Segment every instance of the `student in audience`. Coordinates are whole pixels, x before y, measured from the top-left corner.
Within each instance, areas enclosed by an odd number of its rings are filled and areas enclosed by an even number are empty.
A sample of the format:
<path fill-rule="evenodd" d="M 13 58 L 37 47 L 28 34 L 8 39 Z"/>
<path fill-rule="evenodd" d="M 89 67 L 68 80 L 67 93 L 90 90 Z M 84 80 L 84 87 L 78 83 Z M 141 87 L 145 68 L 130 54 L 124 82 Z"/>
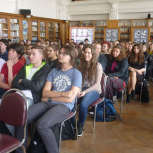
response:
<path fill-rule="evenodd" d="M 39 39 L 37 42 L 37 46 L 41 46 L 41 41 Z"/>
<path fill-rule="evenodd" d="M 1 74 L 1 70 L 3 66 L 6 62 L 6 61 L 1 58 L 0 59 L 0 72 Z"/>
<path fill-rule="evenodd" d="M 107 57 L 105 55 L 101 54 L 101 43 L 100 45 L 99 43 L 95 45 L 96 52 L 98 59 L 99 64 L 100 63 L 102 67 L 104 72 L 105 72 L 105 71 L 107 64 Z"/>
<path fill-rule="evenodd" d="M 46 44 L 44 43 L 42 43 L 41 46 L 45 54 Z"/>
<path fill-rule="evenodd" d="M 147 68 L 148 59 L 149 57 L 149 53 L 147 51 L 147 45 L 148 44 L 144 43 L 142 45 L 142 50 L 144 54 L 145 60 L 145 64 Z"/>
<path fill-rule="evenodd" d="M 76 46 L 76 47 L 78 54 L 78 59 L 81 60 L 82 58 L 82 50 L 80 46 Z"/>
<path fill-rule="evenodd" d="M 131 98 L 131 93 L 132 95 L 132 99 L 136 99 L 135 96 L 135 89 L 136 81 L 141 81 L 139 82 L 143 81 L 144 77 L 143 78 L 143 73 L 145 70 L 145 63 L 144 54 L 142 50 L 139 45 L 140 44 L 135 44 L 132 49 L 132 51 L 129 57 L 129 79 L 127 91 L 127 96 L 126 103 L 129 103 Z"/>
<path fill-rule="evenodd" d="M 59 39 L 59 43 L 61 47 L 63 46 L 62 41 L 63 40 Z"/>
<path fill-rule="evenodd" d="M 34 46 L 31 44 L 27 46 L 27 51 L 28 57 L 26 59 L 26 65 L 29 65 L 30 64 L 30 60 L 31 48 Z"/>
<path fill-rule="evenodd" d="M 48 39 L 46 41 L 46 43 L 49 47 L 50 44 L 50 40 Z"/>
<path fill-rule="evenodd" d="M 74 39 L 71 39 L 70 43 L 73 43 L 74 41 Z"/>
<path fill-rule="evenodd" d="M 150 57 L 148 52 L 143 52 L 147 54 L 144 54 L 145 56 L 146 72 L 146 73 L 145 77 L 147 81 L 147 86 L 151 86 L 149 84 L 149 76 L 151 71 L 152 73 L 152 82 L 153 80 L 153 52 L 151 52 Z M 143 50 L 146 50 L 146 44 L 142 46 L 142 50 L 144 46 L 145 49 Z"/>
<path fill-rule="evenodd" d="M 47 80 L 43 89 L 42 96 L 42 102 L 40 102 L 36 104 L 31 106 L 28 111 L 28 115 L 27 124 L 29 124 L 33 122 L 36 122 L 36 128 L 41 137 L 46 149 L 48 153 L 59 153 L 59 151 L 57 143 L 54 134 L 51 129 L 52 126 L 63 121 L 65 119 L 66 119 L 72 109 L 73 109 L 75 101 L 75 97 L 76 97 L 81 87 L 82 81 L 82 76 L 80 72 L 74 67 L 76 67 L 75 63 L 76 53 L 74 48 L 70 46 L 63 46 L 60 50 L 58 58 L 58 63 L 57 68 L 53 69 L 48 75 Z M 19 127 L 17 131 L 17 138 L 22 139 L 23 137 L 23 127 Z M 22 148 L 20 148 L 19 150 L 18 148 L 18 153 L 22 153 Z M 27 143 L 27 138 L 26 141 Z"/>
<path fill-rule="evenodd" d="M 109 50 L 110 46 L 110 43 L 108 41 L 104 41 L 103 43 L 102 41 L 102 49 L 101 53 L 104 54 L 110 54 Z"/>
<path fill-rule="evenodd" d="M 84 44 L 83 42 L 80 42 L 79 45 L 81 49 L 82 50 L 83 50 Z"/>
<path fill-rule="evenodd" d="M 90 44 L 85 50 L 84 55 L 79 66 L 79 69 L 82 74 L 82 90 L 78 95 L 79 99 L 77 100 L 80 102 L 79 111 L 78 131 L 78 136 L 82 136 L 83 132 L 83 126 L 84 126 L 87 115 L 87 110 L 88 106 L 100 97 L 101 91 L 101 84 L 100 84 L 102 76 L 103 70 L 101 65 L 97 60 L 96 50 Z"/>
<path fill-rule="evenodd" d="M 129 49 L 129 44 L 130 43 L 126 42 L 125 47 L 125 51 L 128 51 Z"/>
<path fill-rule="evenodd" d="M 26 44 L 27 46 L 31 44 L 31 40 L 27 40 Z"/>
<path fill-rule="evenodd" d="M 2 98 L 3 94 L 8 90 L 6 89 L 10 89 L 12 86 L 12 82 L 14 77 L 18 74 L 19 70 L 23 67 L 23 65 L 19 60 L 19 59 L 24 53 L 24 47 L 19 43 L 12 43 L 10 46 L 10 48 L 8 54 L 8 59 L 7 63 L 4 64 L 1 70 L 0 77 L 0 98 Z M 6 82 L 3 82 L 4 81 Z"/>
<path fill-rule="evenodd" d="M 80 52 L 81 48 L 78 46 L 75 47 L 76 55 L 76 61 L 75 59 L 76 63 L 77 69 L 80 63 L 80 60 L 78 56 Z M 81 53 L 81 55 L 82 55 L 82 54 Z"/>
<path fill-rule="evenodd" d="M 20 41 L 21 45 L 25 46 L 25 42 L 26 41 L 22 40 Z"/>
<path fill-rule="evenodd" d="M 128 49 L 126 52 L 126 57 L 128 58 L 130 56 L 132 49 L 133 45 L 131 44 L 129 44 Z"/>
<path fill-rule="evenodd" d="M 57 67 L 57 60 L 58 62 L 57 55 L 57 45 L 55 44 L 51 44 L 53 45 L 48 46 L 46 52 L 47 50 L 46 54 L 47 52 L 46 56 L 47 54 L 46 58 L 48 62 L 50 68 L 52 69 Z"/>
<path fill-rule="evenodd" d="M 153 44 L 151 43 L 148 50 L 146 51 L 150 54 L 148 55 L 151 55 L 153 51 Z"/>
<path fill-rule="evenodd" d="M 0 42 L 0 58 L 4 59 L 6 62 L 8 59 L 8 53 L 6 49 L 8 44 L 8 41 L 5 39 L 1 39 Z"/>
<path fill-rule="evenodd" d="M 113 43 L 113 47 L 117 45 L 118 43 L 119 45 L 119 41 L 114 41 Z"/>
<path fill-rule="evenodd" d="M 125 52 L 122 47 L 121 45 L 118 45 L 114 46 L 110 55 L 110 58 L 107 65 L 106 70 L 105 72 L 107 76 L 106 91 L 106 99 L 108 99 L 113 100 L 113 89 L 120 89 L 125 88 L 128 83 L 128 62 L 126 58 L 125 57 Z"/>
<path fill-rule="evenodd" d="M 9 45 L 11 44 L 11 40 L 9 38 L 8 40 L 8 44 L 6 50 L 9 51 Z"/>
<path fill-rule="evenodd" d="M 148 44 L 147 48 L 148 50 L 151 43 L 152 45 L 152 43 L 151 39 L 149 42 L 148 40 Z"/>
<path fill-rule="evenodd" d="M 28 101 L 28 107 L 29 107 L 33 104 L 35 104 L 40 101 L 41 101 L 42 93 L 43 88 L 46 81 L 46 78 L 49 72 L 50 71 L 49 66 L 46 61 L 42 61 L 43 57 L 43 50 L 42 48 L 38 46 L 35 46 L 31 48 L 30 59 L 30 63 L 32 64 L 26 65 L 20 69 L 19 73 L 17 74 L 12 83 L 12 87 L 15 88 L 19 89 L 23 91 L 27 97 Z"/>
<path fill-rule="evenodd" d="M 89 40 L 87 38 L 84 40 L 85 44 L 89 44 Z"/>
<path fill-rule="evenodd" d="M 42 45 L 44 42 L 44 40 L 43 39 L 40 40 L 41 42 Z"/>

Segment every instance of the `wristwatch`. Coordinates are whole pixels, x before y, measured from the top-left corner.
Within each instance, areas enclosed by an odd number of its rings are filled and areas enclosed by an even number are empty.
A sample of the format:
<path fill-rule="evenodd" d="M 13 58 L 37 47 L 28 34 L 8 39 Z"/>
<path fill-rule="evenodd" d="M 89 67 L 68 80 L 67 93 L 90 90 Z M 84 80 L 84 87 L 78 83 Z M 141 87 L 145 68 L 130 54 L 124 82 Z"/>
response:
<path fill-rule="evenodd" d="M 51 102 L 52 100 L 52 98 L 50 96 L 48 99 L 48 102 Z"/>

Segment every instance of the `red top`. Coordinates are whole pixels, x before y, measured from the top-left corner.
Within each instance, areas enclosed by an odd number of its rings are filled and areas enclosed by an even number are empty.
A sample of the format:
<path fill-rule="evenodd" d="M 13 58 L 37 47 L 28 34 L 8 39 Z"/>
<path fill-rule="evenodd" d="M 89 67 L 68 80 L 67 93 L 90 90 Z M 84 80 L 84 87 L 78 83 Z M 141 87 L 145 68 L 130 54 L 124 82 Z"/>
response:
<path fill-rule="evenodd" d="M 17 73 L 18 75 L 19 70 L 23 67 L 23 65 L 19 60 L 15 65 L 14 64 L 12 69 L 13 71 L 13 78 Z M 4 74 L 5 82 L 7 85 L 8 83 L 8 70 L 7 63 L 5 63 L 2 68 L 1 70 L 1 74 Z"/>
<path fill-rule="evenodd" d="M 114 70 L 117 64 L 118 63 L 114 60 L 111 67 L 111 71 L 115 72 L 114 71 Z"/>
<path fill-rule="evenodd" d="M 22 56 L 19 60 L 24 66 L 26 64 L 26 60 L 24 56 Z"/>

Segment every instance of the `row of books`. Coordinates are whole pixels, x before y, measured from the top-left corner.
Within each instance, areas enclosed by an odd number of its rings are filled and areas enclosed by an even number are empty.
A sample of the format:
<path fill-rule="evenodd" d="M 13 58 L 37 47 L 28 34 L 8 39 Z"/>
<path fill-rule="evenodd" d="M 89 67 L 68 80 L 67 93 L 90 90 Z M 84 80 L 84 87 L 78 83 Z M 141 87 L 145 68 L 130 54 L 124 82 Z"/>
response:
<path fill-rule="evenodd" d="M 3 23 L 7 23 L 7 19 L 5 18 L 0 18 L 0 22 Z"/>
<path fill-rule="evenodd" d="M 32 27 L 32 31 L 38 31 L 38 27 Z"/>
<path fill-rule="evenodd" d="M 10 22 L 13 23 L 18 23 L 18 19 L 10 19 Z"/>
<path fill-rule="evenodd" d="M 3 32 L 4 31 L 0 30 L 0 36 L 4 37 L 8 37 L 8 34 Z"/>
<path fill-rule="evenodd" d="M 46 35 L 46 33 L 40 33 L 40 37 L 45 37 Z"/>
<path fill-rule="evenodd" d="M 19 38 L 11 38 L 11 41 L 12 43 L 19 42 Z"/>
<path fill-rule="evenodd" d="M 17 31 L 13 32 L 11 32 L 11 37 L 19 37 L 19 32 Z"/>
<path fill-rule="evenodd" d="M 32 39 L 33 41 L 37 41 L 38 39 L 38 37 L 32 37 Z"/>
<path fill-rule="evenodd" d="M 45 22 L 40 22 L 40 26 L 45 26 Z"/>
<path fill-rule="evenodd" d="M 19 24 L 12 24 L 11 22 L 10 27 L 10 29 L 13 30 L 19 30 Z"/>

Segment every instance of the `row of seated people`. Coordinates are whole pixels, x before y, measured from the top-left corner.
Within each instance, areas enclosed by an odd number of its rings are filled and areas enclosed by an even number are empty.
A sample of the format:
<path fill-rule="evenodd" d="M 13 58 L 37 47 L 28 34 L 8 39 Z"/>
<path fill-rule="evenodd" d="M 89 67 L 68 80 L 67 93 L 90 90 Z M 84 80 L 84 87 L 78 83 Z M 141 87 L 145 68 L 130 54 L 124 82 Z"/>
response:
<path fill-rule="evenodd" d="M 74 106 L 75 97 L 78 96 L 80 103 L 79 110 L 78 133 L 80 137 L 83 133 L 83 128 L 87 115 L 87 110 L 88 106 L 100 97 L 101 91 L 101 85 L 100 85 L 102 74 L 104 69 L 107 76 L 106 93 L 106 98 L 112 100 L 113 98 L 113 89 L 117 89 L 124 88 L 128 83 L 129 77 L 134 77 L 133 73 L 141 75 L 144 70 L 143 66 L 143 62 L 139 64 L 139 54 L 141 53 L 141 49 L 137 43 L 133 47 L 134 60 L 129 63 L 125 56 L 125 52 L 120 44 L 113 47 L 109 60 L 105 56 L 101 54 L 101 44 L 96 44 L 93 48 L 91 45 L 87 45 L 84 49 L 84 53 L 81 59 L 78 70 L 76 66 L 77 53 L 75 48 L 69 45 L 63 47 L 59 50 L 57 63 L 56 68 L 51 70 L 49 66 L 47 61 L 43 60 L 43 56 L 44 52 L 41 46 L 33 46 L 29 55 L 30 61 L 29 65 L 24 65 L 18 60 L 24 53 L 23 45 L 16 43 L 9 45 L 8 60 L 2 67 L 0 77 L 0 88 L 4 90 L 12 88 L 16 88 L 22 90 L 26 95 L 28 99 L 28 118 L 27 123 L 36 122 L 36 128 L 42 138 L 47 151 L 50 153 L 54 152 L 55 153 L 59 152 L 54 135 L 50 128 L 54 125 L 62 121 L 67 117 Z M 23 132 L 23 127 L 17 127 L 16 130 L 15 136 L 22 140 Z M 55 52 L 54 48 L 50 46 L 51 49 L 47 48 L 48 57 L 51 57 L 51 53 Z M 134 66 L 132 70 L 133 63 L 137 63 L 134 65 L 140 65 L 140 69 L 136 69 Z M 15 152 L 23 152 L 21 147 Z M 103 59 L 107 60 L 104 67 L 103 64 Z M 25 145 L 27 148 L 27 141 L 25 141 Z M 134 90 L 130 85 L 130 90 Z M 137 75 L 135 75 L 135 80 L 136 80 Z M 129 76 L 129 71 L 131 75 Z M 130 63 L 131 65 L 129 68 Z"/>

